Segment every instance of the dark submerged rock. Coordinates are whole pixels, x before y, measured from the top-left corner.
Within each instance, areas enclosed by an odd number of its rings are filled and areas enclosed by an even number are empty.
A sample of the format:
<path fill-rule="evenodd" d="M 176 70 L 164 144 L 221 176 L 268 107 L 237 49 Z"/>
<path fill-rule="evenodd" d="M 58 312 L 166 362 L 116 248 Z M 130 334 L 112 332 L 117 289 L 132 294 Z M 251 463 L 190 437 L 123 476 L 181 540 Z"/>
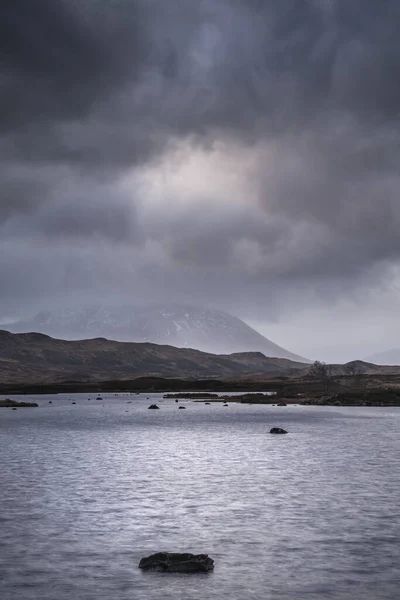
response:
<path fill-rule="evenodd" d="M 287 434 L 288 432 L 282 428 L 276 427 L 275 427 L 270 430 L 271 435 L 272 434 Z"/>
<path fill-rule="evenodd" d="M 184 406 L 180 406 L 177 408 L 182 409 L 186 409 L 186 407 Z"/>
<path fill-rule="evenodd" d="M 149 406 L 148 409 L 159 409 L 159 407 L 155 404 L 153 404 Z"/>
<path fill-rule="evenodd" d="M 204 573 L 213 570 L 214 566 L 214 561 L 206 554 L 200 554 L 196 555 L 188 553 L 175 553 L 159 552 L 147 557 L 142 558 L 139 563 L 139 568 L 146 570 L 154 570 L 163 572 L 178 573 Z"/>

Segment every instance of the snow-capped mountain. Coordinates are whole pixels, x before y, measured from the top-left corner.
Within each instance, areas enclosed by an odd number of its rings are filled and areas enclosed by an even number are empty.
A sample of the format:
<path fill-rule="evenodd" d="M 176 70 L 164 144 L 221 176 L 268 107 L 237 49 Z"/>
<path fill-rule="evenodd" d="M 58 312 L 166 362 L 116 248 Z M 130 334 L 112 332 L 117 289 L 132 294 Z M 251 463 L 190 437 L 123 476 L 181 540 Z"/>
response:
<path fill-rule="evenodd" d="M 41 312 L 30 320 L 1 325 L 0 328 L 16 333 L 37 332 L 64 339 L 77 339 L 101 337 L 119 341 L 146 342 L 199 349 L 211 353 L 224 354 L 236 352 L 257 351 L 271 357 L 280 357 L 298 361 L 309 362 L 279 346 L 266 338 L 238 318 L 221 311 L 188 306 L 174 305 L 172 306 L 125 307 L 92 307 L 79 310 L 62 310 Z"/>

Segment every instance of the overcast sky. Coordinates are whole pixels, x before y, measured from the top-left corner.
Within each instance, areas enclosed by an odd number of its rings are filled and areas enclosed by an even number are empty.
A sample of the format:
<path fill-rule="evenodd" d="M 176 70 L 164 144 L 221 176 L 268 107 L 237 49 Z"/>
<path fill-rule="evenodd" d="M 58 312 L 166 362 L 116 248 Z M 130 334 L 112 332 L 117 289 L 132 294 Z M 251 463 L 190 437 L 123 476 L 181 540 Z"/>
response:
<path fill-rule="evenodd" d="M 0 222 L 0 322 L 27 316 L 43 308 L 92 304 L 183 302 L 223 309 L 242 318 L 276 342 L 302 355 L 329 360 L 347 360 L 400 344 L 400 204 L 399 199 L 400 111 L 400 1 L 386 0 L 0 0 L 0 167 L 1 189 Z"/>

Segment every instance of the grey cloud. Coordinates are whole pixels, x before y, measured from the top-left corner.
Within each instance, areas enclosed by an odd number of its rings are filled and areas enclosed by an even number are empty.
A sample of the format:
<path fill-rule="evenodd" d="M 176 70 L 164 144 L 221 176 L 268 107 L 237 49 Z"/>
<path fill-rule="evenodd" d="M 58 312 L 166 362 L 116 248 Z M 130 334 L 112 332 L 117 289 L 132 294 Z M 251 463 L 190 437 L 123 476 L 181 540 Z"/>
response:
<path fill-rule="evenodd" d="M 39 236 L 55 243 L 64 239 L 81 239 L 87 242 L 103 244 L 105 240 L 111 243 L 130 243 L 133 247 L 143 242 L 145 238 L 139 226 L 134 193 L 130 194 L 120 186 L 107 180 L 94 182 L 91 178 L 79 177 L 69 170 L 59 168 L 50 173 L 49 167 L 45 174 L 40 168 L 39 173 L 45 178 L 47 186 L 32 186 L 32 181 L 23 179 L 16 184 L 12 176 L 9 188 L 3 188 L 9 201 L 3 204 L 3 224 L 0 228 L 0 235 L 4 240 L 30 236 L 34 239 Z M 18 210 L 13 210 L 16 203 Z"/>
<path fill-rule="evenodd" d="M 277 145 L 273 173 L 266 177 L 263 188 L 262 201 L 266 213 L 287 219 L 289 230 L 295 232 L 297 223 L 308 223 L 308 240 L 314 238 L 318 243 L 313 254 L 306 261 L 306 272 L 298 268 L 298 261 L 293 257 L 293 270 L 290 275 L 326 276 L 347 275 L 354 276 L 375 262 L 399 259 L 400 247 L 397 234 L 400 217 L 398 198 L 399 180 L 397 167 L 399 134 L 387 129 L 366 132 L 359 124 L 347 124 L 344 134 L 336 132 L 334 119 L 332 123 L 316 124 L 314 131 L 282 141 Z M 299 259 L 303 258 L 300 247 Z M 385 137 L 387 145 L 382 144 Z"/>
<path fill-rule="evenodd" d="M 3 86 L 9 93 L 2 98 L 17 99 L 18 117 L 29 115 L 37 90 L 44 105 L 38 107 L 35 116 L 53 119 L 93 114 L 102 101 L 118 107 L 119 92 L 130 90 L 129 100 L 132 119 L 151 117 L 160 128 L 166 127 L 169 133 L 203 133 L 209 128 L 220 127 L 258 131 L 260 123 L 283 130 L 326 109 L 347 110 L 364 118 L 368 115 L 388 119 L 396 117 L 400 92 L 398 59 L 399 47 L 396 25 L 399 9 L 396 2 L 340 2 L 316 3 L 305 0 L 274 2 L 210 2 L 200 3 L 120 0 L 112 4 L 99 0 L 63 3 L 59 0 L 33 5 L 25 0 L 6 0 L 2 7 L 2 52 L 6 69 Z M 22 94 L 21 76 L 28 77 L 24 84 L 30 94 Z M 80 125 L 99 126 L 95 119 Z"/>
<path fill-rule="evenodd" d="M 87 115 L 97 99 L 126 74 L 127 64 L 123 59 L 126 51 L 130 76 L 134 77 L 140 54 L 139 30 L 136 25 L 136 2 L 125 3 L 125 12 L 121 1 L 119 5 L 119 22 L 113 23 L 113 11 L 106 11 L 107 7 L 96 2 L 79 3 L 62 0 L 34 2 L 27 0 L 3 0 L 0 11 L 0 50 L 4 75 L 2 82 L 4 90 L 2 97 L 2 114 L 6 125 L 16 127 L 20 124 L 25 125 L 31 121 L 42 121 Z"/>
<path fill-rule="evenodd" d="M 27 290 L 31 295 L 55 297 L 57 290 L 75 289 L 77 294 L 96 293 L 110 281 L 123 294 L 174 297 L 196 298 L 221 306 L 226 300 L 238 307 L 274 311 L 281 291 L 297 298 L 300 290 L 315 289 L 318 296 L 376 284 L 375 275 L 378 264 L 382 278 L 400 257 L 398 196 L 399 176 L 400 39 L 397 32 L 400 10 L 398 1 L 226 0 L 200 2 L 149 0 L 41 0 L 3 0 L 0 9 L 0 120 L 2 272 L 11 294 L 3 293 L 3 307 Z M 254 156 L 255 165 L 248 183 L 246 208 L 239 213 L 225 197 L 198 198 L 195 207 L 185 211 L 168 197 L 143 220 L 140 207 L 146 200 L 146 189 L 120 190 L 120 180 L 127 171 L 155 163 L 183 138 L 209 151 L 216 140 L 239 145 Z M 16 252 L 19 237 L 26 256 Z M 68 243 L 74 250 L 72 263 L 68 257 Z M 41 251 L 47 256 L 41 268 Z"/>

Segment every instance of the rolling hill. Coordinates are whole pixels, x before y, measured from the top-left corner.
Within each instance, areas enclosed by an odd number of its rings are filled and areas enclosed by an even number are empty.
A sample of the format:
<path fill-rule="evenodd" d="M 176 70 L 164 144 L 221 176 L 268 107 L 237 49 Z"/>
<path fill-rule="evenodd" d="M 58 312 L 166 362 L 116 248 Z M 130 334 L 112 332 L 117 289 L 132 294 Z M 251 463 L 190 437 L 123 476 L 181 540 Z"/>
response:
<path fill-rule="evenodd" d="M 15 334 L 5 331 L 0 331 L 0 383 L 19 383 L 75 381 L 95 381 L 132 379 L 143 376 L 178 377 L 186 379 L 205 378 L 219 378 L 232 379 L 240 377 L 265 378 L 277 375 L 299 374 L 309 368 L 307 364 L 280 358 L 268 358 L 258 352 L 217 355 L 202 352 L 198 350 L 146 343 L 135 343 L 112 341 L 102 338 L 77 341 L 70 341 L 55 339 L 40 333 Z"/>

